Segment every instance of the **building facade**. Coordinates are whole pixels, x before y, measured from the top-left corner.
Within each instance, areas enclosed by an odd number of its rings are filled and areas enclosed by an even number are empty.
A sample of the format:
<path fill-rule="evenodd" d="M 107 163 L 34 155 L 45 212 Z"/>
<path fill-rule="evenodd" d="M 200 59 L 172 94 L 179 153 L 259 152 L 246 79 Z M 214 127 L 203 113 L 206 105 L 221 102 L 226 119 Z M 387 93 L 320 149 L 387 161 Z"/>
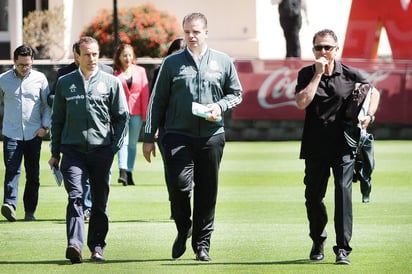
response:
<path fill-rule="evenodd" d="M 98 14 L 100 9 L 105 8 L 113 9 L 114 1 L 116 1 L 118 9 L 146 3 L 151 3 L 161 10 L 176 16 L 180 23 L 185 14 L 195 11 L 203 12 L 209 18 L 209 45 L 237 58 L 283 59 L 285 55 L 285 43 L 282 30 L 279 23 L 277 4 L 272 4 L 272 0 L 228 0 L 224 1 L 216 0 L 203 1 L 199 0 L 176 0 L 172 1 L 162 0 L 73 0 L 0 0 L 0 44 L 2 49 L 0 59 L 8 59 L 12 49 L 22 43 L 22 31 L 23 19 L 29 11 L 36 9 L 46 9 L 60 6 L 64 7 L 65 34 L 64 45 L 66 53 L 65 58 L 71 58 L 71 44 L 78 38 L 84 27 Z M 311 42 L 313 33 L 322 28 L 328 27 L 335 30 L 342 45 L 344 40 L 348 17 L 351 4 L 351 0 L 318 0 L 314 1 L 307 1 L 307 13 L 304 17 L 304 22 L 300 32 L 302 53 L 302 59 L 312 59 Z M 328 12 L 324 7 L 332 7 L 340 13 Z"/>

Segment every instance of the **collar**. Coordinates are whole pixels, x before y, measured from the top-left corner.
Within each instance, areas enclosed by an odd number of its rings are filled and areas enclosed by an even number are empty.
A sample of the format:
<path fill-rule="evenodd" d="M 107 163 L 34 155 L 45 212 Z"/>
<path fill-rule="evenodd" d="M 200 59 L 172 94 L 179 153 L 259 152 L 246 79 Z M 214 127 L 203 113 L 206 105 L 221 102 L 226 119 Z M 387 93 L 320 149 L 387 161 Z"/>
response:
<path fill-rule="evenodd" d="M 98 67 L 95 69 L 88 80 L 85 79 L 85 77 L 82 72 L 79 66 L 78 69 L 78 70 L 83 79 L 83 81 L 88 81 L 97 74 L 97 73 L 99 69 Z"/>
<path fill-rule="evenodd" d="M 199 59 L 200 61 L 205 54 L 208 48 L 207 45 L 204 50 L 203 50 L 199 56 Z M 195 61 L 196 60 L 195 57 L 194 53 L 188 48 L 190 47 L 186 47 L 189 53 L 192 57 Z"/>
<path fill-rule="evenodd" d="M 20 78 L 17 72 L 15 65 L 13 65 L 13 74 L 15 78 L 24 79 L 29 76 L 32 71 L 32 69 L 30 69 L 24 77 Z"/>

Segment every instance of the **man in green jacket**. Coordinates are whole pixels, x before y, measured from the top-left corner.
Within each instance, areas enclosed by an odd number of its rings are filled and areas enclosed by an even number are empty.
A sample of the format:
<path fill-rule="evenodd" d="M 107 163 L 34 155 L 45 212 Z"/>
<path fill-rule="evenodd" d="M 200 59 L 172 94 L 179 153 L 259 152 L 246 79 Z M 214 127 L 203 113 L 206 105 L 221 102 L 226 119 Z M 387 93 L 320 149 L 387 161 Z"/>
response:
<path fill-rule="evenodd" d="M 208 34 L 206 17 L 200 13 L 193 13 L 186 16 L 183 21 L 183 27 L 187 46 L 184 50 L 166 57 L 160 69 L 149 103 L 144 137 L 143 152 L 145 159 L 150 162 L 151 154 L 155 155 L 154 136 L 165 116 L 165 133 L 162 141 L 165 153 L 164 157 L 168 178 L 167 182 L 172 211 L 178 234 L 172 248 L 172 258 L 176 259 L 182 256 L 186 249 L 186 239 L 192 235 L 192 249 L 196 255 L 196 259 L 202 261 L 209 261 L 210 240 L 214 227 L 214 221 L 218 184 L 218 173 L 225 143 L 223 113 L 236 107 L 241 101 L 242 88 L 234 65 L 229 56 L 207 47 L 206 40 Z M 190 202 L 192 191 L 194 197 L 193 212 L 192 216 Z"/>
<path fill-rule="evenodd" d="M 123 90 L 120 81 L 115 77 L 98 69 L 99 47 L 97 41 L 90 37 L 82 37 L 79 41 L 80 48 L 79 69 L 59 78 L 56 88 L 52 112 L 51 135 L 51 150 L 52 156 L 49 162 L 50 167 L 59 168 L 60 154 L 62 154 L 60 169 L 63 175 L 65 188 L 68 194 L 68 203 L 66 217 L 66 229 L 68 244 L 65 257 L 73 263 L 82 263 L 82 255 L 84 231 L 83 201 L 82 197 L 84 181 L 89 178 L 91 189 L 92 204 L 91 215 L 89 223 L 87 244 L 92 254 L 91 259 L 95 261 L 104 261 L 103 250 L 106 244 L 105 240 L 108 230 L 108 222 L 107 203 L 109 192 L 109 178 L 110 170 L 115 153 L 120 149 L 127 131 L 127 123 L 129 115 Z"/>

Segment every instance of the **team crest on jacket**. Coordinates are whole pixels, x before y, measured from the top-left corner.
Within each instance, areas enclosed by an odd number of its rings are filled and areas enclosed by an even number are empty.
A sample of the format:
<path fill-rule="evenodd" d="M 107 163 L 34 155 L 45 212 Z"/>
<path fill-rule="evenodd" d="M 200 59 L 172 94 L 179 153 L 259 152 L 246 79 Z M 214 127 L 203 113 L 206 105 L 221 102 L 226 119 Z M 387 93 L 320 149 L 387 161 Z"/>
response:
<path fill-rule="evenodd" d="M 214 71 L 219 70 L 219 65 L 217 61 L 215 60 L 211 60 L 208 65 L 209 69 L 214 70 Z"/>
<path fill-rule="evenodd" d="M 105 83 L 103 82 L 99 82 L 97 85 L 96 89 L 98 93 L 105 93 L 107 91 L 107 87 Z"/>
<path fill-rule="evenodd" d="M 77 89 L 77 88 L 75 84 L 72 84 L 69 88 L 69 90 L 71 93 L 75 93 Z"/>

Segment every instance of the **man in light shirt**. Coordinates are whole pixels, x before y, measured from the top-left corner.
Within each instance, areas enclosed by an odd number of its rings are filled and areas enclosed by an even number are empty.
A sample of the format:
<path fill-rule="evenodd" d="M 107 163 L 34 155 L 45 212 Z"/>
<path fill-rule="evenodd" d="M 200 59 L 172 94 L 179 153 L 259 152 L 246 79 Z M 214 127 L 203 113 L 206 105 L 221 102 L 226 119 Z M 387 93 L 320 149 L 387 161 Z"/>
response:
<path fill-rule="evenodd" d="M 49 91 L 48 81 L 44 74 L 38 71 L 32 70 L 34 55 L 33 49 L 26 45 L 22 45 L 14 50 L 14 67 L 0 75 L 0 99 L 4 104 L 3 129 L 3 156 L 5 167 L 4 190 L 4 198 L 1 213 L 8 221 L 13 222 L 17 220 L 16 213 L 18 190 L 18 183 L 21 172 L 21 164 L 24 156 L 24 163 L 26 175 L 26 181 L 23 199 L 25 214 L 24 221 L 31 221 L 35 220 L 34 214 L 37 208 L 39 191 L 39 164 L 42 139 L 47 133 L 50 123 L 51 110 L 47 103 L 47 98 Z"/>

